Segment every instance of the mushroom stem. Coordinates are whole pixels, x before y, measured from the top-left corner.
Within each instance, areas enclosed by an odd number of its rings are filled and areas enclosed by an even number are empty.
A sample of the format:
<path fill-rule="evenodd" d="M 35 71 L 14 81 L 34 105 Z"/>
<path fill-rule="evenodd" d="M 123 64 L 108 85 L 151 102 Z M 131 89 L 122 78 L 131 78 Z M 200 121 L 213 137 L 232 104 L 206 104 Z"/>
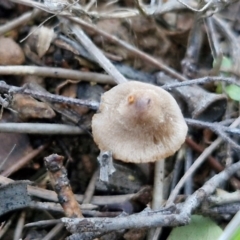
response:
<path fill-rule="evenodd" d="M 163 159 L 161 160 L 160 160 L 155 163 L 154 178 L 153 194 L 152 205 L 152 209 L 154 210 L 158 210 L 161 208 L 163 200 L 163 196 L 164 186 L 163 187 L 164 179 L 164 166 L 165 160 Z"/>
<path fill-rule="evenodd" d="M 164 167 L 165 161 L 163 158 L 162 160 L 158 160 L 155 164 L 154 175 L 153 197 L 152 202 L 152 210 L 158 210 L 161 208 L 164 198 L 163 199 L 164 191 Z M 149 230 L 147 238 L 148 240 L 152 240 L 156 238 L 155 234 L 159 235 L 161 232 L 161 228 L 153 228 Z"/>

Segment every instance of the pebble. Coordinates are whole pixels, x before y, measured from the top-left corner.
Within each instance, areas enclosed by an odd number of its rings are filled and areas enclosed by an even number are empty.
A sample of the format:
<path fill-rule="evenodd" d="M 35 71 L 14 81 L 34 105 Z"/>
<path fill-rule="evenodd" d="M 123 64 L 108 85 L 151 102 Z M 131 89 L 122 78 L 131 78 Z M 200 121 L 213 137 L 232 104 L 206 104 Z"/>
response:
<path fill-rule="evenodd" d="M 20 65 L 24 63 L 25 59 L 25 57 L 23 51 L 19 45 L 11 38 L 0 37 L 0 65 Z"/>

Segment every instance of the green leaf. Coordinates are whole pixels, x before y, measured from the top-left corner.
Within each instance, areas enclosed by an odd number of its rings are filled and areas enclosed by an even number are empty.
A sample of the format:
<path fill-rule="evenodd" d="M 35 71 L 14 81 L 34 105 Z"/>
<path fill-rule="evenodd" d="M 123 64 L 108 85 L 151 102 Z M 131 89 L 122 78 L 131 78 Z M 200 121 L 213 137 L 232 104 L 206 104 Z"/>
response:
<path fill-rule="evenodd" d="M 229 72 L 231 72 L 233 66 L 233 62 L 232 59 L 228 58 L 228 57 L 221 55 L 218 56 L 218 57 L 214 59 L 212 66 L 213 66 L 212 72 L 216 75 L 218 75 L 220 71 L 222 75 L 226 77 L 230 76 L 229 75 Z"/>
<path fill-rule="evenodd" d="M 196 215 L 192 215 L 191 221 L 189 225 L 181 227 L 174 228 L 170 234 L 167 240 L 215 240 L 219 238 L 223 231 L 222 230 L 216 223 L 211 220 L 211 219 Z"/>
<path fill-rule="evenodd" d="M 221 70 L 227 71 L 231 69 L 233 65 L 233 63 L 231 59 L 225 56 L 221 56 L 223 57 L 221 58 L 214 59 L 213 64 L 213 68 L 219 67 L 221 72 Z"/>
<path fill-rule="evenodd" d="M 223 56 L 221 64 L 220 70 L 225 70 L 226 71 L 231 69 L 233 64 L 231 59 L 224 56 Z"/>
<path fill-rule="evenodd" d="M 239 227 L 235 233 L 234 231 L 234 233 L 230 240 L 239 240 L 240 238 L 240 229 Z"/>
<path fill-rule="evenodd" d="M 236 101 L 240 101 L 240 87 L 239 87 L 235 85 L 232 84 L 225 87 L 226 92 L 231 99 Z"/>
<path fill-rule="evenodd" d="M 223 93 L 222 83 L 218 83 L 216 88 L 215 92 L 219 94 Z"/>

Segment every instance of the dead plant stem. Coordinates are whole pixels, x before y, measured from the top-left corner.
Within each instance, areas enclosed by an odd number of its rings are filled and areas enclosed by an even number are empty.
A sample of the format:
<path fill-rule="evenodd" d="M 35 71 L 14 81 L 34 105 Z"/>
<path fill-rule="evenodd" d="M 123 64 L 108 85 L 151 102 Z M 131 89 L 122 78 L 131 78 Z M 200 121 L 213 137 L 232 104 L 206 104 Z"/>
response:
<path fill-rule="evenodd" d="M 44 77 L 48 77 L 64 79 L 80 80 L 92 82 L 96 82 L 102 84 L 114 84 L 115 82 L 112 76 L 111 76 L 104 74 L 89 72 L 85 72 L 74 70 L 59 68 L 50 67 L 28 66 L 0 66 L 0 75 L 32 75 Z"/>

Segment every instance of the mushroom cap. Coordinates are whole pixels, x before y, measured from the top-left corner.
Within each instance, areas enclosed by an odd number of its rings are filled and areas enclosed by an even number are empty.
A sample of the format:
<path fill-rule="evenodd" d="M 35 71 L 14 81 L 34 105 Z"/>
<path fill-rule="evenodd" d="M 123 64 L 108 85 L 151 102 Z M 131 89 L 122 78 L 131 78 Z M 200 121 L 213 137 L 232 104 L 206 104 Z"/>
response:
<path fill-rule="evenodd" d="M 102 95 L 99 110 L 93 117 L 92 122 L 92 131 L 94 140 L 98 146 L 102 151 L 112 151 L 113 158 L 127 162 L 142 163 L 160 160 L 174 154 L 181 146 L 185 140 L 188 129 L 180 109 L 174 98 L 166 91 L 154 85 L 133 81 L 120 84 L 114 87 Z"/>

